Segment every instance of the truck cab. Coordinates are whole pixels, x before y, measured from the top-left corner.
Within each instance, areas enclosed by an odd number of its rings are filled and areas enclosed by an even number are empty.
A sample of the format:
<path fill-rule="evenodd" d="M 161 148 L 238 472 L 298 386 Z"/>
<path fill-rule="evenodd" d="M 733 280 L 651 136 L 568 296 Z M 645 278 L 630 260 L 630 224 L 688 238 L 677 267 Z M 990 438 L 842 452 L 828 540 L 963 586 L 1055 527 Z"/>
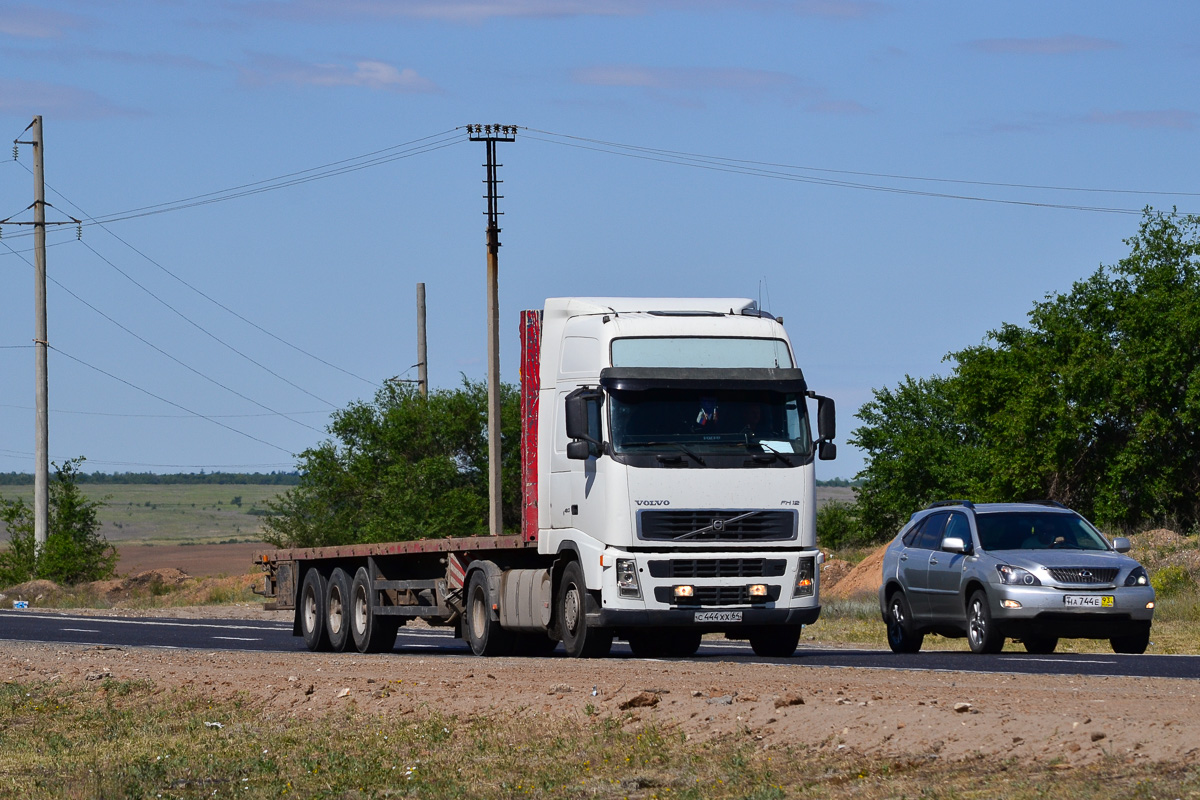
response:
<path fill-rule="evenodd" d="M 818 619 L 818 552 L 816 548 L 814 457 L 833 457 L 833 402 L 819 397 L 821 428 L 814 437 L 808 414 L 809 391 L 781 321 L 759 310 L 753 300 L 734 298 L 550 298 L 542 314 L 538 379 L 537 540 L 539 553 L 576 560 L 578 618 L 563 611 L 561 635 L 567 649 L 607 649 L 613 634 L 626 639 L 637 654 L 680 655 L 694 652 L 704 632 L 721 631 L 731 638 L 747 638 L 762 655 L 791 655 L 803 626 Z M 581 627 L 581 642 L 572 642 L 571 622 Z"/>

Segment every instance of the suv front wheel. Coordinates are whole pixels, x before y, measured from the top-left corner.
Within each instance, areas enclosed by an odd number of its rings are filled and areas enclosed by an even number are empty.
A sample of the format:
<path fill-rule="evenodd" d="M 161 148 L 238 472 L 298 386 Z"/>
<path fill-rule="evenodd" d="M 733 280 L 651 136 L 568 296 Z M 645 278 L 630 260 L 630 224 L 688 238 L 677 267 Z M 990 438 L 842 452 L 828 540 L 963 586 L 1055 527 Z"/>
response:
<path fill-rule="evenodd" d="M 987 598 L 983 591 L 977 590 L 972 594 L 967 607 L 968 639 L 971 650 L 978 654 L 992 654 L 1001 652 L 1004 642 L 1004 638 L 992 618 Z"/>

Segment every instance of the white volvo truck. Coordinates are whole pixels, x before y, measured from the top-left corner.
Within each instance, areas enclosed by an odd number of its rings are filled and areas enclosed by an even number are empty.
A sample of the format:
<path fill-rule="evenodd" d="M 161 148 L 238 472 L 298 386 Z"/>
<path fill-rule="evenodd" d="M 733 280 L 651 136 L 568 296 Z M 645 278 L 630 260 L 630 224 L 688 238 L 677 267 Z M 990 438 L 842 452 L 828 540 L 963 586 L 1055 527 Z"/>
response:
<path fill-rule="evenodd" d="M 416 617 L 455 627 L 477 655 L 547 654 L 561 642 L 570 657 L 606 656 L 615 637 L 625 640 L 637 656 L 685 656 L 696 652 L 706 631 L 749 641 L 758 655 L 786 657 L 794 653 L 803 627 L 819 618 L 819 553 L 816 547 L 814 459 L 835 457 L 834 403 L 809 390 L 781 321 L 759 310 L 752 300 L 732 298 L 551 298 L 543 310 L 521 313 L 523 521 L 520 533 L 266 552 L 260 556 L 269 608 L 295 609 L 295 630 L 313 650 L 391 651 L 399 625 Z M 810 426 L 807 398 L 817 401 L 817 433 Z"/>

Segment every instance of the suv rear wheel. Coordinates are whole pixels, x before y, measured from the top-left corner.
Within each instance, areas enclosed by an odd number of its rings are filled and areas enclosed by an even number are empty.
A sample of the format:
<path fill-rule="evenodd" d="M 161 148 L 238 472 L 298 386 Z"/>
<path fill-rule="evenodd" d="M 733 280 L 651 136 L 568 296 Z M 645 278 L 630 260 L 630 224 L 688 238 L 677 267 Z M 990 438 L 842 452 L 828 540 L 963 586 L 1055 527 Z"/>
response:
<path fill-rule="evenodd" d="M 910 608 L 905 595 L 903 591 L 897 590 L 891 596 L 888 603 L 888 611 L 886 620 L 887 628 L 887 637 L 889 646 L 894 653 L 915 653 L 919 651 L 923 642 L 924 635 L 915 632 Z"/>

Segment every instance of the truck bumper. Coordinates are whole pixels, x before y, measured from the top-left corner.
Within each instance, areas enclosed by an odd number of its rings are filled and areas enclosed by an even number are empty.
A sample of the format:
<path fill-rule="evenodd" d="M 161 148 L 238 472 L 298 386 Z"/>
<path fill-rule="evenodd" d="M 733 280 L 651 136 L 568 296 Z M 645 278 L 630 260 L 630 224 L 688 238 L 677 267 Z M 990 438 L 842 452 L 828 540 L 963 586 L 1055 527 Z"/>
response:
<path fill-rule="evenodd" d="M 734 633 L 743 628 L 763 626 L 796 626 L 812 624 L 819 618 L 820 606 L 800 608 L 727 608 L 699 611 L 692 609 L 642 610 L 615 609 L 589 610 L 586 616 L 588 627 L 613 628 L 686 627 L 706 631 Z M 742 620 L 734 622 L 697 621 L 697 614 L 710 613 L 715 610 L 726 613 L 739 613 Z"/>

